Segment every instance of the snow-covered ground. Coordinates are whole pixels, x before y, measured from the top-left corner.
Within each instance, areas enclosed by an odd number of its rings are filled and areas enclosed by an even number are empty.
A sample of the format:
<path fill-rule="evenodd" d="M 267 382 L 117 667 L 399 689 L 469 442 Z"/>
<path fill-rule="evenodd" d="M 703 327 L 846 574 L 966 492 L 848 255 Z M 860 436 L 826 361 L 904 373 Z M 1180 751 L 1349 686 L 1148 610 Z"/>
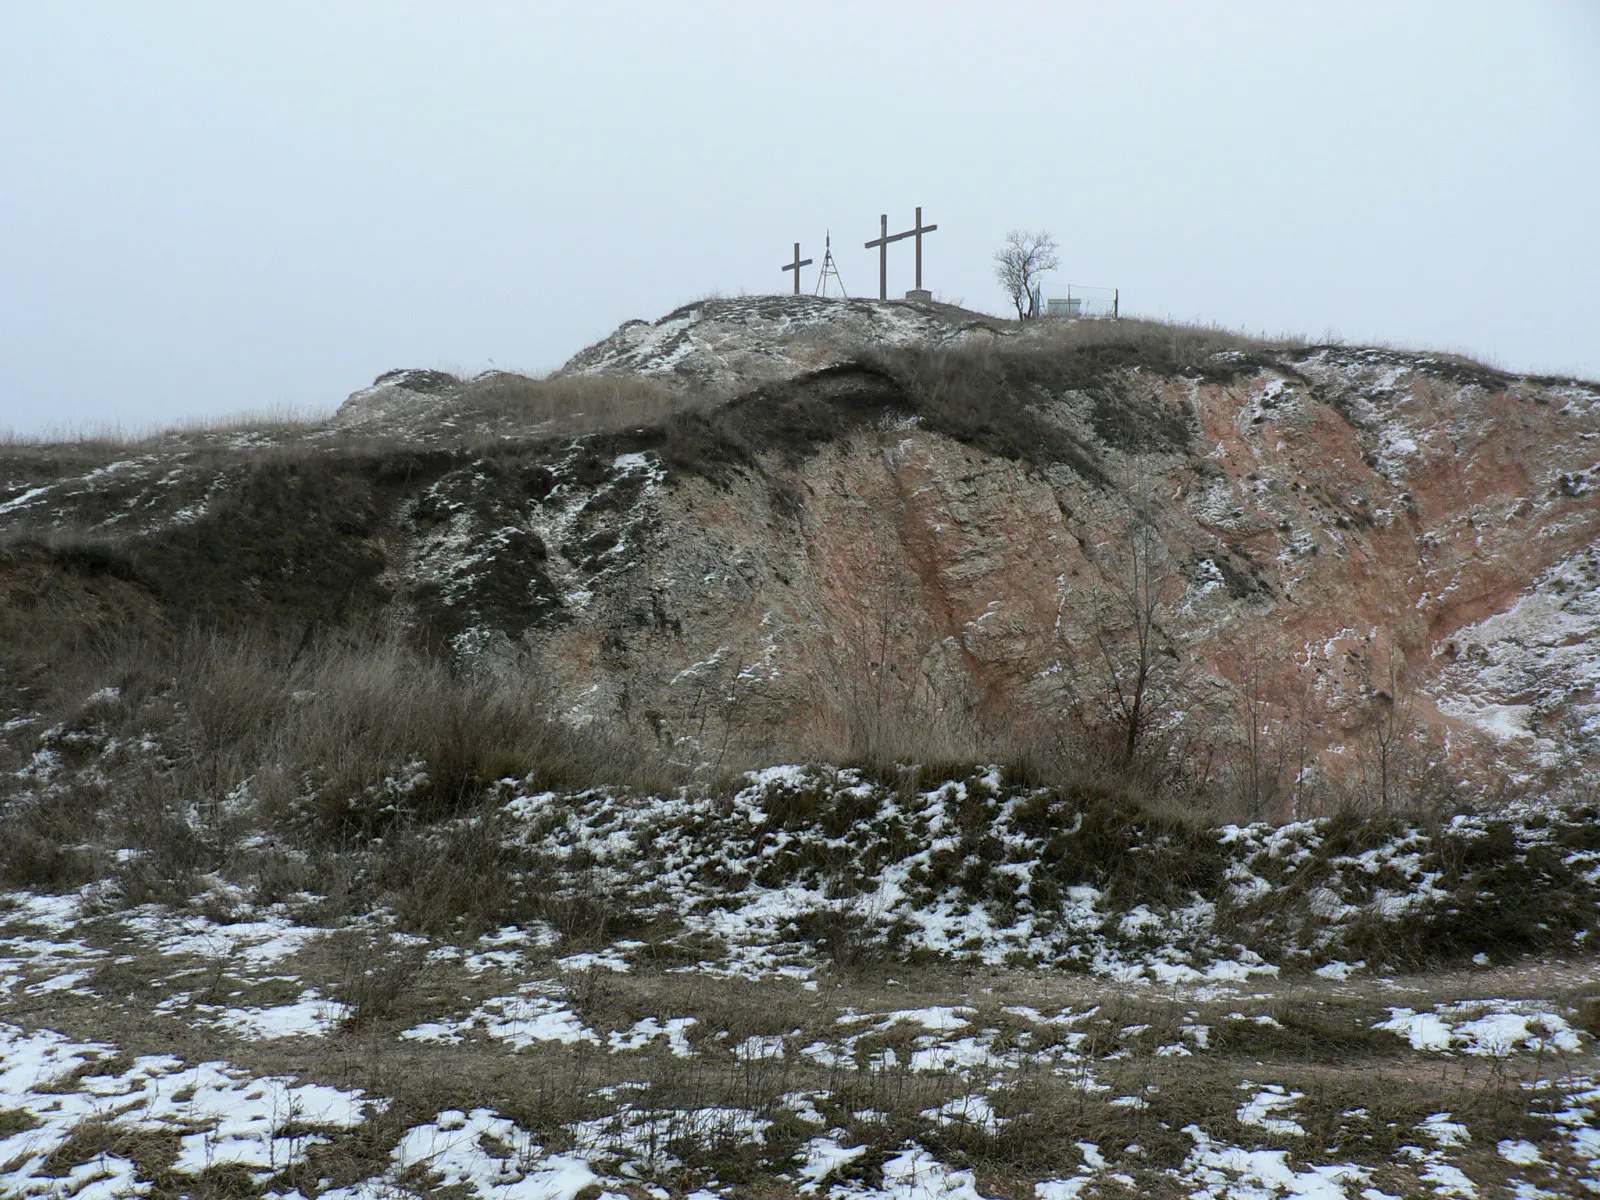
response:
<path fill-rule="evenodd" d="M 386 1102 L 349 1090 L 257 1073 L 220 1061 L 187 1062 L 170 1055 L 141 1055 L 128 1062 L 117 1046 L 75 1041 L 47 1028 L 26 1029 L 0 1022 L 0 1105 L 10 1132 L 0 1143 L 0 1195 L 26 1196 L 120 1197 L 148 1193 L 153 1186 L 131 1154 L 141 1135 L 170 1135 L 165 1148 L 176 1151 L 167 1167 L 174 1176 L 193 1178 L 220 1168 L 240 1168 L 257 1183 L 275 1176 L 303 1158 L 308 1148 L 359 1125 Z"/>
<path fill-rule="evenodd" d="M 1511 821 L 1465 818 L 1429 829 L 1392 825 L 1360 844 L 1335 822 L 1212 830 L 1218 891 L 1166 896 L 1109 877 L 1064 890 L 1056 916 L 1045 902 L 1049 852 L 1030 831 L 1088 835 L 1086 815 L 1043 810 L 993 772 L 912 791 L 829 769 L 787 767 L 753 775 L 731 796 L 705 799 L 504 791 L 508 843 L 534 846 L 551 871 L 581 860 L 587 886 L 631 895 L 642 917 L 679 916 L 675 934 L 584 942 L 540 920 L 457 940 L 402 932 L 389 912 L 306 924 L 319 896 L 257 905 L 217 876 L 190 904 L 120 907 L 104 885 L 61 896 L 19 890 L 0 896 L 0 1195 L 112 1198 L 203 1193 L 371 1200 L 440 1189 L 482 1198 L 737 1197 L 756 1187 L 845 1200 L 1012 1200 L 1143 1193 L 1217 1198 L 1556 1197 L 1600 1191 L 1600 1094 L 1592 1002 L 1599 980 L 1584 924 L 1544 960 L 1465 952 L 1446 975 L 1407 974 L 1385 965 L 1373 922 L 1445 921 L 1461 902 L 1459 863 L 1486 839 L 1589 877 L 1594 853 L 1572 848 L 1575 814 L 1528 812 Z M 1001 906 L 983 877 L 942 868 L 982 819 L 987 860 L 1036 904 Z M 373 973 L 404 954 L 386 1006 L 373 1002 Z M 830 832 L 834 806 L 848 805 L 851 836 Z M 905 852 L 852 857 L 884 840 Z M 853 938 L 856 967 L 828 938 Z"/>
<path fill-rule="evenodd" d="M 832 1018 L 833 1036 L 803 1044 L 810 1033 L 745 1040 L 731 1057 L 823 1067 L 816 1078 L 873 1073 L 903 1088 L 909 1078 L 935 1076 L 950 1097 L 919 1112 L 924 1133 L 887 1146 L 873 1136 L 888 1114 L 847 1108 L 824 1087 L 779 1094 L 754 1105 L 665 1106 L 649 1103 L 647 1082 L 593 1087 L 610 1111 L 536 1130 L 489 1105 L 441 1110 L 422 1121 L 386 1126 L 380 1141 L 388 1148 L 368 1175 L 336 1182 L 307 1169 L 342 1139 L 363 1138 L 393 1102 L 385 1096 L 214 1060 L 190 1061 L 171 1053 L 130 1055 L 111 1043 L 76 1039 L 51 1029 L 32 1011 L 25 1026 L 0 1019 L 0 1187 L 5 1195 L 112 1198 L 177 1193 L 205 1179 L 228 1178 L 254 1195 L 379 1200 L 425 1181 L 475 1197 L 590 1200 L 598 1195 L 674 1195 L 690 1180 L 701 1197 L 739 1195 L 743 1188 L 718 1180 L 715 1162 L 752 1155 L 763 1176 L 800 1194 L 918 1200 L 1011 1196 L 980 1179 L 983 1145 L 1003 1142 L 1009 1125 L 1028 1116 L 1023 1088 L 1040 1073 L 1107 1110 L 1143 1115 L 1174 1078 L 1126 1092 L 1133 1046 L 1159 1042 L 1148 1023 L 1120 1027 L 1113 1042 L 1096 1044 L 1096 1018 L 1120 997 L 1113 991 L 1048 1014 L 1031 1005 L 942 1004 L 864 1013 L 848 1006 Z M 1396 1032 L 1423 1056 L 1462 1052 L 1497 1059 L 1526 1110 L 1512 1122 L 1520 1136 L 1489 1139 L 1480 1114 L 1431 1110 L 1388 1138 L 1397 1144 L 1392 1162 L 1324 1150 L 1328 1129 L 1309 1134 L 1305 1091 L 1268 1080 L 1273 1068 L 1256 1061 L 1238 1084 L 1237 1110 L 1222 1129 L 1191 1121 L 1178 1131 L 1187 1149 L 1176 1160 L 1157 1164 L 1121 1130 L 1121 1144 L 1069 1138 L 1071 1169 L 1033 1182 L 1037 1200 L 1102 1194 L 1119 1186 L 1204 1197 L 1300 1197 L 1377 1199 L 1405 1195 L 1556 1197 L 1600 1188 L 1600 1086 L 1576 1065 L 1593 1063 L 1593 1042 L 1561 1017 L 1524 1000 L 1481 1000 L 1436 1005 L 1428 1015 L 1397 1007 L 1371 1028 Z M 695 1018 L 643 1018 L 628 1030 L 594 1030 L 562 1000 L 569 989 L 558 976 L 531 983 L 528 995 L 487 1000 L 457 1022 L 384 1035 L 451 1046 L 479 1036 L 500 1056 L 543 1044 L 588 1045 L 618 1060 L 625 1076 L 651 1072 L 638 1053 L 657 1040 L 670 1056 L 705 1060 L 729 1051 L 718 1035 L 694 1044 L 681 1036 Z M 39 912 L 54 915 L 55 932 L 31 940 L 38 962 L 48 941 L 74 930 L 63 904 L 15 893 L 8 942 Z M 1262 1023 L 1214 1005 L 1215 1026 L 1197 1016 L 1181 1026 L 1184 1056 L 1207 1055 L 1225 1022 Z M 224 1026 L 243 1049 L 271 1038 L 325 1036 L 321 1019 L 294 1028 L 241 1021 Z M 1382 1122 L 1363 1107 L 1338 1112 L 1338 1140 Z M 148 912 L 138 922 L 143 949 L 159 953 L 174 940 Z M 1226 1003 L 1257 1007 L 1271 995 L 1242 989 Z M 1456 1096 L 1475 1109 L 1481 1101 L 1457 1086 Z"/>
<path fill-rule="evenodd" d="M 809 977 L 822 956 L 928 956 L 993 965 L 1021 962 L 1083 970 L 1115 980 L 1198 986 L 1275 976 L 1282 968 L 1310 969 L 1335 979 L 1377 969 L 1362 949 L 1371 941 L 1404 957 L 1430 938 L 1453 954 L 1499 953 L 1510 947 L 1586 948 L 1596 929 L 1600 865 L 1593 810 L 1530 809 L 1504 815 L 1460 815 L 1435 828 L 1394 827 L 1353 842 L 1347 822 L 1334 819 L 1224 827 L 1192 835 L 1136 817 L 1107 819 L 1095 804 L 1005 783 L 997 769 L 911 791 L 849 770 L 786 766 L 753 773 L 732 797 L 685 795 L 635 797 L 608 790 L 568 795 L 509 790 L 504 810 L 516 820 L 510 842 L 537 857 L 554 879 L 570 888 L 620 898 L 639 911 L 672 916 L 689 938 L 726 948 L 711 968 L 742 975 Z M 1516 855 L 1514 871 L 1494 869 L 1505 853 Z M 1551 908 L 1546 917 L 1529 907 L 1537 895 Z"/>

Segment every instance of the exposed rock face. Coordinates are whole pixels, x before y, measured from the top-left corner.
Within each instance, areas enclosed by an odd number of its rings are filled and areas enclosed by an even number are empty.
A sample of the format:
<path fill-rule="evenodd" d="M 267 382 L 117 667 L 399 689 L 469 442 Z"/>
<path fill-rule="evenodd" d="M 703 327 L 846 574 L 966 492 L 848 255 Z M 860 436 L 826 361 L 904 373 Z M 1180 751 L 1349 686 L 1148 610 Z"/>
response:
<path fill-rule="evenodd" d="M 1514 382 L 1494 388 L 1433 373 L 1425 362 L 1366 351 L 1326 350 L 1219 385 L 1150 377 L 1131 381 L 1155 400 L 1192 406 L 1194 454 L 1105 455 L 1117 474 L 1160 500 L 1162 618 L 1191 664 L 1188 700 L 1225 699 L 1254 662 L 1275 697 L 1298 682 L 1311 692 L 1317 746 L 1341 745 L 1360 733 L 1364 691 L 1387 691 L 1391 657 L 1415 677 L 1418 720 L 1535 753 L 1557 754 L 1554 722 L 1577 723 L 1593 735 L 1599 625 L 1593 591 L 1600 509 L 1590 488 L 1600 410 L 1595 388 Z M 570 671 L 571 699 L 580 710 L 642 709 L 681 733 L 717 705 L 749 735 L 775 720 L 794 727 L 843 702 L 899 704 L 908 697 L 989 717 L 1061 706 L 1068 675 L 1092 693 L 1097 681 L 1096 630 L 1119 622 L 1102 612 L 1125 588 L 1117 553 L 1131 521 L 1126 487 L 1104 487 L 1062 467 L 1039 471 L 976 450 L 907 421 L 856 431 L 777 479 L 740 477 L 723 487 L 696 478 L 667 487 L 649 456 L 618 456 L 607 483 L 541 515 L 540 533 L 559 546 L 613 488 L 630 489 L 606 520 L 616 545 L 590 560 L 565 552 L 553 559 L 569 620 L 539 636 Z"/>
<path fill-rule="evenodd" d="M 466 660 L 539 670 L 569 713 L 645 723 L 678 752 L 714 761 L 728 747 L 784 753 L 838 739 L 842 725 L 876 716 L 961 726 L 1048 723 L 1075 705 L 1104 709 L 1109 657 L 1125 654 L 1131 632 L 1124 601 L 1147 581 L 1161 637 L 1157 725 L 1194 713 L 1193 753 L 1215 753 L 1219 728 L 1239 729 L 1252 697 L 1266 697 L 1279 730 L 1292 717 L 1311 756 L 1336 773 L 1385 717 L 1401 711 L 1437 734 L 1460 767 L 1554 768 L 1600 743 L 1600 545 L 1600 387 L 1509 376 L 1430 356 L 1337 347 L 1220 352 L 1202 371 L 1167 372 L 1120 364 L 1093 387 L 1034 387 L 1027 400 L 1088 455 L 1093 468 L 976 446 L 942 430 L 919 399 L 874 368 L 808 373 L 881 343 L 941 345 L 1020 336 L 954 310 L 780 297 L 698 303 L 649 326 L 635 322 L 571 360 L 565 373 L 638 371 L 685 388 L 760 389 L 724 410 L 742 450 L 688 466 L 682 443 L 721 427 L 552 440 L 495 451 L 439 450 L 365 467 L 346 538 L 379 563 L 369 583 L 390 621 L 427 632 Z M 204 466 L 182 456 L 42 484 L 20 476 L 0 489 L 0 521 L 133 529 L 147 541 L 180 521 L 205 523 L 239 490 L 234 466 L 201 480 Z M 388 375 L 350 403 L 366 425 L 404 409 L 406 423 L 453 393 L 450 377 L 413 372 Z M 158 480 L 202 506 L 180 520 L 159 498 Z M 817 433 L 817 406 L 850 415 Z"/>

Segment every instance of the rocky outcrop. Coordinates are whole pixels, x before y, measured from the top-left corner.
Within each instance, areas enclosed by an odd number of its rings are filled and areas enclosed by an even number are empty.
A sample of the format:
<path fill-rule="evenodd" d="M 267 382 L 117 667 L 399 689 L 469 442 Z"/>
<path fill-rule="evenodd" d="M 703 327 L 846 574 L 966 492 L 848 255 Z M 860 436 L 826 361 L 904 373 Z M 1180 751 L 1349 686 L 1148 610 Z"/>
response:
<path fill-rule="evenodd" d="M 336 411 L 331 424 L 343 428 L 375 427 L 390 430 L 407 422 L 436 417 L 441 407 L 460 396 L 464 381 L 446 372 L 426 369 L 396 369 L 378 376 L 371 386 L 353 393 Z"/>
<path fill-rule="evenodd" d="M 1050 727 L 1066 714 L 1102 715 L 1136 629 L 1127 601 L 1144 594 L 1158 639 L 1154 723 L 1182 752 L 1226 758 L 1254 712 L 1310 762 L 1336 774 L 1396 715 L 1435 738 L 1427 756 L 1478 778 L 1566 769 L 1600 744 L 1600 545 L 1600 387 L 1506 375 L 1447 358 L 1333 346 L 1225 346 L 1183 366 L 1101 335 L 1092 376 L 1064 348 L 958 402 L 881 353 L 886 347 L 1030 346 L 1022 334 L 957 310 L 780 297 L 700 302 L 648 326 L 635 322 L 571 360 L 564 373 L 641 373 L 685 388 L 742 393 L 723 407 L 624 433 L 388 452 L 341 468 L 331 431 L 310 431 L 296 454 L 324 445 L 318 471 L 344 474 L 354 516 L 317 519 L 355 550 L 315 560 L 373 562 L 352 600 L 486 668 L 536 671 L 574 719 L 618 719 L 650 729 L 672 753 L 711 762 L 728 753 L 836 749 L 851 727 L 876 720 L 944 732 Z M 125 531 L 150 543 L 210 519 L 243 490 L 248 463 L 155 454 L 68 479 L 16 478 L 0 491 L 0 522 Z M 342 409 L 343 426 L 412 428 L 460 382 L 412 371 L 385 377 Z M 166 511 L 162 492 L 189 498 L 182 513 Z M 255 594 L 276 593 L 258 565 Z M 1034 425 L 1006 424 L 1025 407 Z"/>
<path fill-rule="evenodd" d="M 985 315 L 943 304 L 834 299 L 808 296 L 753 296 L 699 301 L 683 307 L 652 323 L 630 320 L 605 339 L 578 353 L 561 368 L 557 375 L 610 374 L 640 376 L 697 392 L 730 395 L 758 384 L 788 378 L 844 360 L 867 346 L 940 346 L 1011 336 L 1012 326 Z"/>

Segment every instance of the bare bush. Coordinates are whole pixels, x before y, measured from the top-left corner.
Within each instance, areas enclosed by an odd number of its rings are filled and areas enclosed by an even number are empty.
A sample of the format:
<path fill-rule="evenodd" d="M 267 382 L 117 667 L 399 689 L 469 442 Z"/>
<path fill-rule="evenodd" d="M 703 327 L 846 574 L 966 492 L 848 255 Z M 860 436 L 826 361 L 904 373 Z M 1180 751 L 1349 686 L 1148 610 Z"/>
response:
<path fill-rule="evenodd" d="M 1296 669 L 1285 678 L 1274 667 L 1274 660 L 1254 637 L 1247 639 L 1237 659 L 1227 743 L 1226 782 L 1252 820 L 1273 816 L 1286 807 L 1290 816 L 1300 816 L 1301 798 L 1311 760 L 1312 692 Z"/>
<path fill-rule="evenodd" d="M 430 966 L 426 946 L 401 943 L 390 937 L 367 937 L 364 933 L 344 938 L 339 942 L 338 977 L 333 989 L 333 999 L 346 1006 L 345 1028 L 353 1030 L 390 1020 L 408 1011 L 417 994 L 428 982 Z"/>
<path fill-rule="evenodd" d="M 1368 670 L 1362 680 L 1362 700 L 1364 723 L 1364 749 L 1370 776 L 1369 785 L 1379 806 L 1386 810 L 1391 808 L 1395 789 L 1403 769 L 1402 756 L 1413 733 L 1414 697 L 1403 660 L 1398 660 L 1391 649 L 1384 672 L 1377 675 Z"/>
<path fill-rule="evenodd" d="M 1163 592 L 1173 575 L 1169 553 L 1149 516 L 1139 513 L 1121 543 L 1109 549 L 1105 587 L 1096 590 L 1094 638 L 1102 666 L 1105 698 L 1120 735 L 1123 762 L 1131 765 L 1164 702 L 1171 699 L 1170 681 L 1178 652 L 1165 628 Z"/>
<path fill-rule="evenodd" d="M 509 820 L 491 803 L 485 803 L 473 814 L 442 827 L 412 826 L 383 838 L 371 858 L 371 881 L 404 928 L 444 937 L 472 937 L 505 924 L 525 923 L 545 915 L 549 875 L 513 844 Z"/>
<path fill-rule="evenodd" d="M 1402 655 L 1390 648 L 1383 663 L 1363 662 L 1358 687 L 1357 773 L 1353 781 L 1359 799 L 1368 806 L 1387 812 L 1408 809 L 1415 811 L 1436 810 L 1454 801 L 1454 790 L 1445 769 L 1444 752 L 1438 738 L 1420 717 L 1420 702 L 1410 670 Z"/>

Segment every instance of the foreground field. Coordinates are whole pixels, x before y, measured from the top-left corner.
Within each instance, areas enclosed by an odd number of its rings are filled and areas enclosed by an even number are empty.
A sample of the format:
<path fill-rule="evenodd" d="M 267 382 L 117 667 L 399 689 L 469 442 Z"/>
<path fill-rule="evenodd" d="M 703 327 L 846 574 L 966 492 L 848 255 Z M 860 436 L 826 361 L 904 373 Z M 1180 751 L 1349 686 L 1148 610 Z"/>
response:
<path fill-rule="evenodd" d="M 637 942 L 565 957 L 521 929 L 495 931 L 464 953 L 364 921 L 329 930 L 294 924 L 280 908 L 233 922 L 155 907 L 94 917 L 78 901 L 19 893 L 6 898 L 0 1080 L 0 1187 L 9 1195 L 596 1196 L 790 1194 L 1057 1198 L 1121 1194 L 1229 1196 L 1565 1196 L 1600 1187 L 1600 1120 L 1593 1021 L 1597 992 L 1593 961 L 1493 964 L 1428 975 L 1266 977 L 1197 984 L 1116 983 L 1082 973 L 936 965 L 753 980 L 652 963 Z"/>
<path fill-rule="evenodd" d="M 1595 819 L 1585 807 L 1415 821 L 1365 816 L 1209 829 L 1156 820 L 1112 796 L 1015 782 L 988 768 L 958 778 L 883 780 L 824 767 L 761 771 L 716 794 L 538 793 L 508 780 L 477 808 L 421 826 L 405 821 L 405 797 L 427 793 L 412 775 L 378 797 L 384 820 L 331 854 L 293 847 L 283 831 L 232 829 L 215 871 L 177 870 L 170 828 L 148 844 L 83 850 L 104 876 L 66 891 L 12 890 L 0 902 L 0 1189 L 5 1195 L 571 1198 L 820 1194 L 916 1200 L 1096 1196 L 1567 1196 L 1600 1190 L 1600 981 L 1592 954 Z"/>

